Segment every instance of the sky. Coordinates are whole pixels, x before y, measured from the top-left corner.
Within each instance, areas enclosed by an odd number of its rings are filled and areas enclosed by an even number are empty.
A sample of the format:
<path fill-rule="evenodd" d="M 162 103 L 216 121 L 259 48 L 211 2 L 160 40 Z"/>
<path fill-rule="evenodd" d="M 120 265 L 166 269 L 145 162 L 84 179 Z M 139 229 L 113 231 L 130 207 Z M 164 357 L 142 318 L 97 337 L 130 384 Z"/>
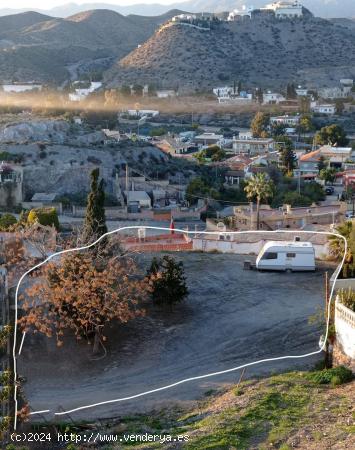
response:
<path fill-rule="evenodd" d="M 165 4 L 174 3 L 176 0 L 0 0 L 1 8 L 31 8 L 46 9 L 50 9 L 56 6 L 62 5 L 68 3 L 75 3 L 79 4 L 88 3 L 104 3 L 122 5 L 128 5 L 138 3 L 156 3 Z"/>

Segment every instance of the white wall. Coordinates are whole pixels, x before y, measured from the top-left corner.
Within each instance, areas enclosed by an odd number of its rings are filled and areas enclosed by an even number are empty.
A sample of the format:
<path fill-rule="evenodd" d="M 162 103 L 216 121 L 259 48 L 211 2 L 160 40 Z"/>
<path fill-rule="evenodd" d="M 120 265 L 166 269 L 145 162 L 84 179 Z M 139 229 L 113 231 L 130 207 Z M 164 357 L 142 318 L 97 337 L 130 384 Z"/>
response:
<path fill-rule="evenodd" d="M 341 346 L 344 353 L 350 358 L 355 360 L 355 313 L 337 301 L 335 309 L 335 321 L 336 335 L 337 341 Z"/>
<path fill-rule="evenodd" d="M 261 240 L 257 242 L 236 242 L 225 240 L 195 238 L 193 238 L 193 250 L 209 252 L 212 251 L 217 251 L 223 253 L 231 253 L 245 255 L 253 254 L 257 255 L 265 244 L 266 240 Z M 327 251 L 324 245 L 313 244 L 315 251 L 316 258 L 323 259 Z"/>

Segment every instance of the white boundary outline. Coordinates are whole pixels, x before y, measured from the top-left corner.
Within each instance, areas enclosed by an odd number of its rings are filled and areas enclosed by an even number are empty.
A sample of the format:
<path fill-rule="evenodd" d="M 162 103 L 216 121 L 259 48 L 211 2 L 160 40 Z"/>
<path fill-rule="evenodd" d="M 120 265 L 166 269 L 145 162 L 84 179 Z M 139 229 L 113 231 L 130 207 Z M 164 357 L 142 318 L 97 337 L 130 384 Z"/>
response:
<path fill-rule="evenodd" d="M 319 350 L 305 354 L 297 355 L 288 355 L 258 360 L 218 372 L 214 372 L 184 379 L 171 384 L 137 394 L 128 397 L 120 398 L 104 401 L 75 408 L 67 411 L 55 412 L 54 415 L 59 416 L 102 405 L 126 401 L 161 391 L 169 389 L 187 382 L 211 377 L 239 370 L 243 368 L 267 362 L 290 359 L 297 359 L 304 358 L 318 354 L 324 350 L 329 332 L 330 313 L 336 280 L 345 261 L 348 246 L 346 238 L 338 233 L 317 231 L 291 230 L 284 230 L 266 231 L 260 230 L 240 231 L 232 232 L 190 231 L 179 229 L 173 231 L 184 234 L 215 235 L 225 234 L 236 235 L 240 234 L 281 233 L 286 233 L 332 235 L 341 239 L 344 241 L 344 253 L 341 264 L 337 267 L 332 287 L 330 293 L 330 298 L 328 304 L 326 331 L 324 342 Z M 126 226 L 107 232 L 91 244 L 71 249 L 64 250 L 54 253 L 38 264 L 32 267 L 21 276 L 17 284 L 15 294 L 15 317 L 14 332 L 13 355 L 14 377 L 14 401 L 15 405 L 14 426 L 15 432 L 17 427 L 17 414 L 18 410 L 17 395 L 17 362 L 16 358 L 18 307 L 18 295 L 21 284 L 26 276 L 55 257 L 65 253 L 77 252 L 91 248 L 107 236 L 111 235 L 120 231 L 136 229 L 148 229 L 166 231 L 171 229 L 167 227 L 141 226 Z M 50 412 L 50 410 L 33 411 L 29 415 L 41 414 Z M 23 335 L 21 341 L 20 350 L 21 352 L 25 336 Z"/>

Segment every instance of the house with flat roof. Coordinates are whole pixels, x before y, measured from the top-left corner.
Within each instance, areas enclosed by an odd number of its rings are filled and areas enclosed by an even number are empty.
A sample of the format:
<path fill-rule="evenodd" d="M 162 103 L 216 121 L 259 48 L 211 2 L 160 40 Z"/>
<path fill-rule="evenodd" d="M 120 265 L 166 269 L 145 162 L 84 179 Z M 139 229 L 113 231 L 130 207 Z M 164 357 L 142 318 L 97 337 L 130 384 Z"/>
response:
<path fill-rule="evenodd" d="M 315 102 L 314 102 L 312 103 L 311 104 L 311 111 L 315 113 L 330 115 L 334 115 L 336 112 L 336 106 L 333 104 L 319 104 Z"/>
<path fill-rule="evenodd" d="M 281 102 L 285 101 L 286 99 L 282 94 L 269 91 L 265 93 L 263 93 L 263 104 L 278 104 Z"/>
<path fill-rule="evenodd" d="M 269 4 L 262 8 L 259 8 L 262 10 L 273 11 L 276 18 L 284 19 L 289 18 L 299 18 L 303 16 L 303 8 L 301 3 L 297 0 L 280 0 Z"/>
<path fill-rule="evenodd" d="M 200 135 L 195 136 L 194 141 L 196 144 L 204 146 L 213 145 L 217 145 L 222 146 L 224 142 L 224 136 L 219 134 L 211 133 L 207 132 Z"/>
<path fill-rule="evenodd" d="M 298 97 L 307 97 L 309 92 L 308 89 L 301 86 L 298 86 L 295 90 Z"/>
<path fill-rule="evenodd" d="M 274 151 L 275 149 L 275 143 L 274 139 L 270 138 L 253 138 L 251 132 L 248 132 L 233 138 L 233 142 L 232 146 L 235 154 L 246 154 L 251 156 L 263 154 Z"/>
<path fill-rule="evenodd" d="M 332 167 L 341 168 L 344 164 L 344 163 L 348 161 L 352 161 L 353 159 L 354 150 L 350 147 L 336 147 L 329 145 L 324 145 L 319 149 L 323 157 L 328 160 L 330 166 Z"/>
<path fill-rule="evenodd" d="M 282 116 L 274 116 L 270 118 L 270 124 L 275 125 L 281 125 L 293 127 L 297 127 L 299 123 L 300 119 L 300 115 L 284 115 Z"/>
<path fill-rule="evenodd" d="M 345 167 L 345 165 L 353 160 L 354 150 L 350 147 L 334 147 L 329 145 L 325 145 L 316 150 L 306 153 L 302 154 L 299 158 L 299 170 L 301 175 L 314 174 L 318 174 L 319 170 L 319 162 L 323 159 L 325 164 L 331 167 L 337 168 L 339 169 Z"/>
<path fill-rule="evenodd" d="M 178 95 L 176 91 L 171 89 L 166 89 L 168 90 L 158 90 L 157 89 L 156 94 L 158 98 L 172 98 L 177 96 Z"/>

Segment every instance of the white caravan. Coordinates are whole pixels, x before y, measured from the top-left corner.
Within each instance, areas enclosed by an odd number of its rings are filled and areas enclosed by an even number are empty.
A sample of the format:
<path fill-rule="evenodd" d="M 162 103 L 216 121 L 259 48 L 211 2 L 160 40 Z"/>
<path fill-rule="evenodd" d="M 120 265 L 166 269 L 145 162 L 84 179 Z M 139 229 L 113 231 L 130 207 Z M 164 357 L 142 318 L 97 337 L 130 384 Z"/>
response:
<path fill-rule="evenodd" d="M 256 269 L 261 270 L 288 271 L 315 271 L 315 252 L 313 246 L 310 242 L 288 241 L 270 241 L 264 245 L 257 258 L 256 263 Z"/>

